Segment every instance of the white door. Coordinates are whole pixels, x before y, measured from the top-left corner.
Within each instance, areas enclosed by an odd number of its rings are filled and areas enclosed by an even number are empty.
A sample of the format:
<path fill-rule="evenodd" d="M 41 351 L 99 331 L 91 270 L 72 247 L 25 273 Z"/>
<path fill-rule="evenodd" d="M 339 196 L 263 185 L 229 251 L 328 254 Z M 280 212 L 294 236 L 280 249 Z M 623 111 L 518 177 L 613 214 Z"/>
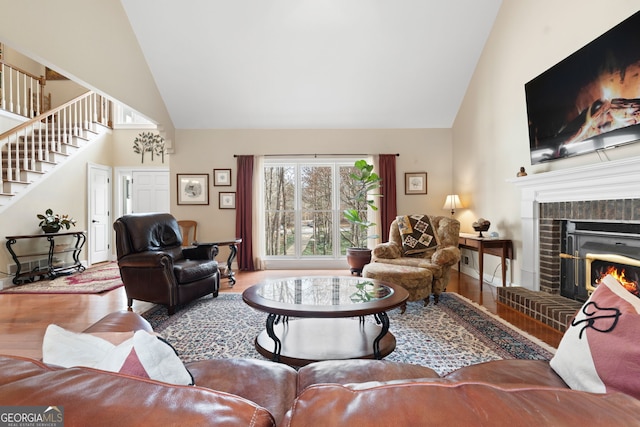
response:
<path fill-rule="evenodd" d="M 148 170 L 150 171 L 133 171 L 132 176 L 132 191 L 133 195 L 132 199 L 133 209 L 133 213 L 157 212 L 170 212 L 169 175 L 168 171 Z"/>
<path fill-rule="evenodd" d="M 110 215 L 111 197 L 111 189 L 110 182 L 112 171 L 110 167 L 101 165 L 89 164 L 88 183 L 89 198 L 88 217 L 89 227 L 87 247 L 89 248 L 88 255 L 89 265 L 96 263 L 108 261 L 110 252 L 109 249 L 111 238 L 111 219 Z"/>

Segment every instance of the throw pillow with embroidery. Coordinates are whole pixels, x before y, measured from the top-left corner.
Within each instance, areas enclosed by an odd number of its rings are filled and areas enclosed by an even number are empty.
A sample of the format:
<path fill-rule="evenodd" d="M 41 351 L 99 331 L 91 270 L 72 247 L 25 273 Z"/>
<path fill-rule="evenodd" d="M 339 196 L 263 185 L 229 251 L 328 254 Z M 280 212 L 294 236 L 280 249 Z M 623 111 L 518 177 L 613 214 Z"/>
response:
<path fill-rule="evenodd" d="M 403 255 L 421 254 L 439 245 L 437 234 L 433 227 L 430 219 L 428 215 L 409 215 L 407 216 L 398 216 L 396 219 L 399 229 L 402 241 Z"/>
<path fill-rule="evenodd" d="M 604 393 L 618 391 L 640 399 L 640 345 L 638 341 L 638 329 L 640 325 L 640 299 L 631 293 L 612 276 L 608 275 L 604 278 L 573 320 L 561 341 L 556 353 L 550 362 L 552 369 L 573 389 L 597 393 Z"/>

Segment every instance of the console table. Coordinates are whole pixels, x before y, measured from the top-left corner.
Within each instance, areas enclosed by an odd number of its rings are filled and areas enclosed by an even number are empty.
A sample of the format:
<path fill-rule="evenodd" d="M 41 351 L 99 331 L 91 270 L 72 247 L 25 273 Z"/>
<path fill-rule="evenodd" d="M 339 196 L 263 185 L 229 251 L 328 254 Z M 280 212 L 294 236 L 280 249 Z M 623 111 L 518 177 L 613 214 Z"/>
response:
<path fill-rule="evenodd" d="M 481 293 L 483 288 L 483 264 L 484 254 L 490 254 L 501 258 L 502 274 L 502 285 L 506 287 L 506 259 L 513 259 L 513 245 L 511 240 L 505 239 L 499 239 L 460 234 L 459 240 L 459 248 L 467 249 L 478 252 L 479 266 L 479 283 Z M 460 262 L 457 269 L 460 274 Z"/>
<path fill-rule="evenodd" d="M 37 278 L 42 279 L 52 279 L 61 275 L 66 275 L 86 270 L 78 258 L 86 240 L 85 230 L 70 232 L 48 233 L 28 235 L 6 236 L 6 246 L 16 265 L 16 273 L 12 282 L 17 285 L 32 282 Z M 31 258 L 46 257 L 47 265 L 43 267 L 38 266 L 30 271 L 22 271 Z M 72 263 L 63 263 L 58 265 L 53 262 L 55 254 L 70 254 L 72 258 Z M 36 248 L 40 239 L 46 239 L 47 242 L 42 249 Z M 26 247 L 16 252 L 16 245 L 20 240 Z M 71 240 L 70 245 L 63 242 Z"/>

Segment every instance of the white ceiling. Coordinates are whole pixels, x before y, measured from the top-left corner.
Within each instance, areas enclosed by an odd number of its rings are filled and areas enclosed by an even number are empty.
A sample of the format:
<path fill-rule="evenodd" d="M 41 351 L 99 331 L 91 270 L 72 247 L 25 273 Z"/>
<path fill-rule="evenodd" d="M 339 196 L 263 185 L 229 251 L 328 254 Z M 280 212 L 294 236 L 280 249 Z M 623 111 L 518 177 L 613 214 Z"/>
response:
<path fill-rule="evenodd" d="M 402 128 L 447 128 L 451 127 L 502 0 L 136 0 L 121 0 L 157 85 L 177 129 L 239 128 L 243 129 Z"/>

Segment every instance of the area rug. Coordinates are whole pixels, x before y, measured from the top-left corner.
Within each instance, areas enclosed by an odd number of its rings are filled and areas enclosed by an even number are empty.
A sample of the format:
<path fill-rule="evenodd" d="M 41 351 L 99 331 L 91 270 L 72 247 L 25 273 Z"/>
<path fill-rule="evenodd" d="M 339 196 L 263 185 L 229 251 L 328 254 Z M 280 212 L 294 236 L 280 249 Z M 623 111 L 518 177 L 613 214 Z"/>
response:
<path fill-rule="evenodd" d="M 549 360 L 555 351 L 552 347 L 514 327 L 480 306 L 454 293 L 443 293 L 439 304 L 423 307 L 421 302 L 408 303 L 406 312 L 401 314 L 399 308 L 388 312 L 391 330 L 397 341 L 396 349 L 384 359 L 393 361 L 417 364 L 430 367 L 442 375 L 464 366 L 493 360 L 508 359 L 528 359 Z M 215 358 L 243 357 L 265 359 L 254 349 L 254 339 L 265 327 L 266 313 L 255 310 L 244 303 L 240 294 L 221 294 L 216 298 L 204 297 L 182 308 L 172 316 L 168 316 L 166 308 L 157 306 L 143 315 L 161 335 L 175 347 L 182 360 L 186 362 Z"/>
<path fill-rule="evenodd" d="M 116 261 L 91 267 L 80 273 L 76 273 L 68 276 L 63 276 L 50 280 L 41 280 L 31 283 L 11 287 L 7 289 L 0 291 L 1 293 L 22 294 L 93 294 L 106 292 L 123 286 Z"/>

